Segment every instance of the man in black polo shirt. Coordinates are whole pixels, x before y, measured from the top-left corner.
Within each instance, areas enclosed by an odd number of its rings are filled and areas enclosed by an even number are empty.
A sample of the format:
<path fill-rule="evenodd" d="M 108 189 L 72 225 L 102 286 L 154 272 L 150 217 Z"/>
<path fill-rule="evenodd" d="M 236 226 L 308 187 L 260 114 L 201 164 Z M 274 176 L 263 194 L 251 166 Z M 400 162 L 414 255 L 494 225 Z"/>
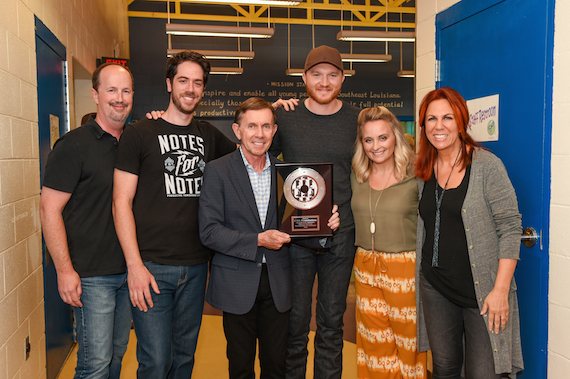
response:
<path fill-rule="evenodd" d="M 56 143 L 47 160 L 40 203 L 40 215 L 45 242 L 56 268 L 58 280 L 58 290 L 63 301 L 73 306 L 77 326 L 78 356 L 75 378 L 119 378 L 122 358 L 126 350 L 130 331 L 131 313 L 124 256 L 116 235 L 112 214 L 113 171 L 118 142 L 132 107 L 133 95 L 133 79 L 129 70 L 120 65 L 111 63 L 100 66 L 93 74 L 92 96 L 97 105 L 96 118 L 91 117 L 85 124 L 61 137 Z"/>

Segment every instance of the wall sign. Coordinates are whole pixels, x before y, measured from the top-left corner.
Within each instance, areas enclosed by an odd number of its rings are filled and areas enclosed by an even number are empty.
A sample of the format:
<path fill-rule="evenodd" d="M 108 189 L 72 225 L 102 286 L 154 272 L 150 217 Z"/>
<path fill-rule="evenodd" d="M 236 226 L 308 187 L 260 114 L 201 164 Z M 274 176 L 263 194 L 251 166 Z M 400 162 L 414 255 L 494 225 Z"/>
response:
<path fill-rule="evenodd" d="M 304 83 L 300 77 L 285 81 L 273 81 L 269 80 L 257 82 L 253 79 L 230 77 L 232 78 L 221 78 L 210 76 L 210 81 L 216 84 L 210 86 L 217 89 L 206 89 L 202 100 L 196 112 L 197 117 L 203 118 L 212 117 L 233 117 L 235 110 L 240 103 L 253 96 L 262 97 L 272 102 L 280 98 L 285 99 L 295 98 L 305 100 L 308 96 Z M 409 100 L 408 91 L 402 88 L 394 92 L 374 89 L 370 90 L 345 90 L 345 87 L 356 88 L 349 83 L 354 79 L 347 77 L 338 98 L 359 108 L 382 106 L 386 107 L 398 116 L 410 111 L 413 102 Z"/>
<path fill-rule="evenodd" d="M 499 141 L 499 94 L 498 94 L 466 101 L 469 111 L 469 117 L 470 129 L 468 129 L 469 134 L 478 142 Z"/>
<path fill-rule="evenodd" d="M 108 62 L 119 64 L 127 68 L 129 68 L 130 64 L 129 59 L 120 58 L 102 57 L 102 58 L 97 60 L 97 66 L 99 66 L 105 63 L 110 63 Z"/>

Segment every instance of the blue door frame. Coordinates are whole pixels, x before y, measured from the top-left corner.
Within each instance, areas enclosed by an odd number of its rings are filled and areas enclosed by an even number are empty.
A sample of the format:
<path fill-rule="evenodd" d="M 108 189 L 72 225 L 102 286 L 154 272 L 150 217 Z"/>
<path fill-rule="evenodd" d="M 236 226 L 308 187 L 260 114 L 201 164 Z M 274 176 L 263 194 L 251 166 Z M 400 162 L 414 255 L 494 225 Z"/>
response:
<path fill-rule="evenodd" d="M 64 63 L 66 59 L 66 49 L 41 21 L 35 18 L 36 32 L 36 47 L 38 94 L 38 118 L 40 153 L 40 170 L 43 182 L 44 167 L 51 149 L 50 138 L 50 115 L 58 116 L 59 122 L 59 136 L 66 132 L 66 118 L 65 79 Z M 54 265 L 51 261 L 43 240 L 42 239 L 44 276 L 44 298 L 45 308 L 46 354 L 47 378 L 52 379 L 56 378 L 68 355 L 73 345 L 73 329 L 72 308 L 61 300 L 58 290 L 56 271 Z"/>

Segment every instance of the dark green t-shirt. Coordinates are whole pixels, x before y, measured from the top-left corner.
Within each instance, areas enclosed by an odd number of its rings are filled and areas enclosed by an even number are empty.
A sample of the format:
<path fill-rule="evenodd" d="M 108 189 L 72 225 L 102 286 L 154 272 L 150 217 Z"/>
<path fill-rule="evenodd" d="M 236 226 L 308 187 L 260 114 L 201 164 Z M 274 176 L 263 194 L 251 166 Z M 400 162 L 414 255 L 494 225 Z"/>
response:
<path fill-rule="evenodd" d="M 354 225 L 350 204 L 351 196 L 350 178 L 352 157 L 357 134 L 357 121 L 360 109 L 343 102 L 341 109 L 336 113 L 329 115 L 318 115 L 305 108 L 304 101 L 300 101 L 294 111 L 286 111 L 281 108 L 277 109 L 277 119 L 278 129 L 270 149 L 272 155 L 277 156 L 282 152 L 284 161 L 290 163 L 304 163 L 333 162 L 333 203 L 338 205 L 341 222 L 337 233 L 352 230 Z"/>

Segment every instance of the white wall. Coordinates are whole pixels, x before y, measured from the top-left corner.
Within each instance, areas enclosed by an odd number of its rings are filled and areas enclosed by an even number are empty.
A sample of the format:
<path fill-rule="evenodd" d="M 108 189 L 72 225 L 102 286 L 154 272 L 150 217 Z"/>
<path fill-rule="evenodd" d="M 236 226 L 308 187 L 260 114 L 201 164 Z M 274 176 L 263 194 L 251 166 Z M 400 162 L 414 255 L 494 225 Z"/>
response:
<path fill-rule="evenodd" d="M 570 149 L 568 143 L 570 139 L 570 130 L 568 118 L 568 109 L 570 109 L 570 91 L 568 87 L 570 80 L 570 26 L 568 22 L 570 15 L 570 2 L 562 0 L 557 0 L 555 4 L 555 27 L 553 81 L 553 114 L 552 159 L 551 198 L 550 241 L 549 310 L 548 378 L 554 379 L 565 378 L 569 376 L 570 368 L 570 326 L 568 322 L 570 315 L 570 234 L 568 230 L 570 226 Z"/>
<path fill-rule="evenodd" d="M 570 131 L 568 111 L 570 107 L 570 91 L 568 87 L 570 80 L 570 25 L 567 21 L 570 16 L 570 1 L 556 0 L 555 8 L 554 75 L 553 102 L 552 153 L 551 168 L 552 172 L 551 189 L 550 252 L 549 296 L 548 378 L 553 379 L 568 378 L 570 371 L 570 326 L 567 322 L 570 318 L 570 234 L 567 230 L 570 226 L 570 149 L 567 144 L 570 139 Z M 417 49 L 416 108 L 417 108 L 425 94 L 435 88 L 435 14 L 458 2 L 454 0 L 422 0 L 417 2 Z"/>
<path fill-rule="evenodd" d="M 75 114 L 76 126 L 80 126 L 82 117 L 88 113 L 92 113 L 97 111 L 97 106 L 93 100 L 91 91 L 92 87 L 92 83 L 91 79 L 74 79 L 75 101 Z"/>
<path fill-rule="evenodd" d="M 460 0 L 419 0 L 416 3 L 416 78 L 416 109 L 415 116 L 417 117 L 419 106 L 423 98 L 427 93 L 435 88 L 435 61 L 436 57 L 435 48 L 435 18 L 436 14 L 448 8 Z M 420 134 L 416 133 L 417 137 Z"/>
<path fill-rule="evenodd" d="M 91 73 L 95 68 L 97 58 L 104 56 L 113 56 L 113 47 L 117 44 L 122 56 L 128 58 L 129 46 L 127 0 L 1 0 L 0 13 L 0 379 L 33 379 L 46 377 L 44 312 L 40 222 L 38 209 L 40 188 L 39 151 L 37 116 L 37 91 L 34 16 L 35 13 L 66 47 L 69 62 L 72 56 Z M 24 341 L 26 336 L 30 337 L 31 357 L 25 362 Z M 71 86 L 71 125 L 75 124 L 73 86 Z M 73 81 L 73 65 L 70 65 L 70 81 Z"/>

